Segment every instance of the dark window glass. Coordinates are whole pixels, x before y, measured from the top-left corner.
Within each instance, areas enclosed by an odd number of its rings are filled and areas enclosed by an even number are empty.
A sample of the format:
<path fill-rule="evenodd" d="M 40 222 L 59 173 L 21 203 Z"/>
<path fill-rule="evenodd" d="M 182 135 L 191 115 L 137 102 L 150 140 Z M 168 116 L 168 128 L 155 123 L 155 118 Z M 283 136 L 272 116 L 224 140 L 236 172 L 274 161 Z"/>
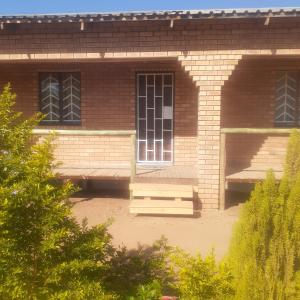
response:
<path fill-rule="evenodd" d="M 172 85 L 172 75 L 164 75 L 164 84 L 167 85 Z"/>
<path fill-rule="evenodd" d="M 148 150 L 154 150 L 154 139 L 152 138 L 148 138 L 147 142 L 148 144 Z"/>
<path fill-rule="evenodd" d="M 156 97 L 155 100 L 155 117 L 158 118 L 162 118 L 162 98 L 160 97 Z"/>
<path fill-rule="evenodd" d="M 139 85 L 139 96 L 146 96 L 146 76 L 144 75 L 139 75 L 138 78 L 139 82 L 138 87 Z"/>
<path fill-rule="evenodd" d="M 155 96 L 162 96 L 162 75 L 156 75 L 155 78 Z"/>
<path fill-rule="evenodd" d="M 155 139 L 162 139 L 162 120 L 155 120 Z"/>
<path fill-rule="evenodd" d="M 172 120 L 170 119 L 164 119 L 163 122 L 163 129 L 166 130 L 171 130 L 172 128 Z"/>
<path fill-rule="evenodd" d="M 155 150 L 155 160 L 157 161 L 161 161 L 162 159 L 162 143 L 160 141 L 156 141 L 155 144 L 156 149 Z"/>
<path fill-rule="evenodd" d="M 144 140 L 146 139 L 146 120 L 140 120 L 139 123 L 139 139 Z"/>
<path fill-rule="evenodd" d="M 147 112 L 147 129 L 150 130 L 154 130 L 154 109 L 148 109 Z"/>
<path fill-rule="evenodd" d="M 148 87 L 147 90 L 147 108 L 154 108 L 154 87 Z"/>
<path fill-rule="evenodd" d="M 148 75 L 147 78 L 147 85 L 154 85 L 154 75 Z"/>
<path fill-rule="evenodd" d="M 146 97 L 139 97 L 139 118 L 146 118 Z"/>
<path fill-rule="evenodd" d="M 172 87 L 164 87 L 164 106 L 172 106 Z"/>
<path fill-rule="evenodd" d="M 145 161 L 146 159 L 146 142 L 144 141 L 140 141 L 139 144 L 139 160 L 141 161 Z"/>
<path fill-rule="evenodd" d="M 163 132 L 164 146 L 164 150 L 170 151 L 172 149 L 172 145 L 171 144 L 172 142 L 172 138 L 171 131 L 165 131 Z"/>

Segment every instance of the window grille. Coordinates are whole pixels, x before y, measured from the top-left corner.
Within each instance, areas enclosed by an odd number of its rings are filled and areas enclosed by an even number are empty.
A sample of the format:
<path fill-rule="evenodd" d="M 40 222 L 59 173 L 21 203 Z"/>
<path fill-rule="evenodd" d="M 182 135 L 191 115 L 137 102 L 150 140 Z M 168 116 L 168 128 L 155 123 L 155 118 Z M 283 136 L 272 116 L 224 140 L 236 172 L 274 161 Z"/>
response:
<path fill-rule="evenodd" d="M 280 72 L 277 79 L 276 84 L 276 93 L 275 116 L 275 124 L 278 126 L 289 127 L 296 126 L 300 124 L 299 103 L 299 75 L 295 72 Z"/>
<path fill-rule="evenodd" d="M 81 82 L 79 73 L 40 73 L 40 111 L 46 116 L 41 123 L 52 124 L 68 124 L 72 125 L 76 124 L 80 124 L 81 116 Z"/>

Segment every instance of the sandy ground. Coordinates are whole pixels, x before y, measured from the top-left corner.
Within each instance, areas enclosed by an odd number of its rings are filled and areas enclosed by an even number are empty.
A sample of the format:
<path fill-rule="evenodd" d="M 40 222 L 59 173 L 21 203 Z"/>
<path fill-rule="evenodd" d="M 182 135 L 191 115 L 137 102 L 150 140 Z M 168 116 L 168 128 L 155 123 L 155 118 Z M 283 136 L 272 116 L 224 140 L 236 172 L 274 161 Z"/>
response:
<path fill-rule="evenodd" d="M 202 213 L 201 217 L 195 218 L 188 217 L 156 216 L 140 216 L 130 215 L 128 211 L 129 200 L 120 198 L 101 198 L 92 197 L 88 198 L 71 198 L 75 203 L 73 211 L 78 221 L 86 217 L 90 226 L 104 222 L 113 217 L 113 223 L 108 230 L 113 235 L 113 241 L 115 245 L 124 245 L 129 249 L 137 247 L 137 245 L 150 245 L 156 240 L 164 236 L 168 239 L 170 245 L 177 246 L 191 253 L 195 253 L 199 252 L 203 255 L 209 254 L 213 246 L 217 258 L 219 259 L 226 254 L 232 233 L 232 228 L 238 217 L 239 207 L 235 206 L 223 212 L 215 211 L 206 211 Z"/>

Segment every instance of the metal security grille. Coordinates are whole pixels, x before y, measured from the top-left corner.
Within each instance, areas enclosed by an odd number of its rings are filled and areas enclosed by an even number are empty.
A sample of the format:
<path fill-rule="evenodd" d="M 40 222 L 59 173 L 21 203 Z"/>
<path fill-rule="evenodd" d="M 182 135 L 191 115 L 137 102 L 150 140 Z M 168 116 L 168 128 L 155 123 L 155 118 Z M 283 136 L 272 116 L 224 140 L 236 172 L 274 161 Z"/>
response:
<path fill-rule="evenodd" d="M 40 73 L 40 110 L 45 116 L 42 122 L 56 124 L 79 124 L 81 119 L 80 114 L 81 90 L 80 73 Z"/>
<path fill-rule="evenodd" d="M 41 76 L 40 91 L 40 95 L 41 111 L 45 116 L 44 121 L 53 122 L 58 122 L 60 119 L 60 115 L 59 92 L 59 77 L 55 74 L 47 74 L 49 75 Z"/>
<path fill-rule="evenodd" d="M 299 83 L 297 73 L 293 72 L 281 72 L 278 76 L 276 84 L 276 96 L 275 119 L 275 123 L 280 126 L 291 126 L 296 125 L 297 120 L 299 117 L 299 112 L 298 81 Z"/>
<path fill-rule="evenodd" d="M 63 77 L 62 82 L 62 105 L 63 113 L 62 117 L 64 121 L 68 122 L 80 121 L 80 79 L 78 75 L 79 74 L 70 74 L 66 73 L 68 74 L 62 74 Z"/>
<path fill-rule="evenodd" d="M 173 162 L 173 107 L 174 81 L 172 73 L 146 73 L 146 74 L 137 74 L 137 134 L 138 132 L 137 146 L 138 162 Z"/>

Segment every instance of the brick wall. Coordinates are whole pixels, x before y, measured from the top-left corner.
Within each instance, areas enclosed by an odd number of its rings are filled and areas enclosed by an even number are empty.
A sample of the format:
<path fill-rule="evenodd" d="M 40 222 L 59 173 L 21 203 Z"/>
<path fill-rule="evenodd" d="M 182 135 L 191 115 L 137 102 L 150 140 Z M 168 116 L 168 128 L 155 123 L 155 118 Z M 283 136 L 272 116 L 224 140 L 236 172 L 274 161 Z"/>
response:
<path fill-rule="evenodd" d="M 3 64 L 0 73 L 0 86 L 4 85 L 7 81 L 11 82 L 13 88 L 17 95 L 16 109 L 23 111 L 27 117 L 38 111 L 38 73 L 46 71 L 80 71 L 82 82 L 81 101 L 82 105 L 82 126 L 57 126 L 48 128 L 96 129 L 103 130 L 130 130 L 135 129 L 135 72 L 175 72 L 175 101 L 174 105 L 175 111 L 174 136 L 174 164 L 179 165 L 194 165 L 197 160 L 197 90 L 192 81 L 175 60 L 167 62 L 135 63 L 101 63 L 95 64 L 89 63 L 67 64 L 17 64 L 13 65 Z M 112 166 L 129 166 L 130 156 L 130 137 L 108 137 L 100 136 L 90 137 L 76 136 L 72 137 L 66 136 L 60 136 L 56 142 L 56 158 L 67 166 L 83 166 L 87 167 Z"/>
<path fill-rule="evenodd" d="M 244 59 L 235 70 L 222 89 L 221 122 L 221 127 L 267 128 L 274 128 L 275 92 L 277 71 L 288 70 L 300 70 L 300 62 L 296 59 L 286 59 L 270 59 L 266 60 L 258 59 Z M 285 158 L 286 148 L 288 139 L 288 135 L 258 135 L 228 134 L 226 146 L 227 150 L 227 173 L 243 170 L 243 168 L 254 167 L 265 170 L 269 168 L 276 170 L 282 170 Z"/>
<path fill-rule="evenodd" d="M 114 22 L 86 24 L 84 31 L 80 31 L 80 24 L 25 24 L 16 29 L 7 27 L 0 31 L 0 60 L 7 61 L 70 60 L 74 61 L 99 60 L 108 59 L 118 61 L 127 59 L 176 58 L 198 88 L 196 97 L 198 101 L 198 113 L 197 140 L 195 134 L 185 133 L 179 134 L 175 139 L 175 146 L 190 151 L 191 147 L 185 147 L 186 143 L 197 144 L 197 152 L 178 155 L 177 160 L 193 162 L 197 158 L 199 185 L 199 196 L 205 208 L 218 208 L 219 181 L 219 167 L 221 112 L 221 102 L 226 94 L 234 93 L 224 86 L 236 68 L 245 58 L 267 56 L 272 57 L 300 55 L 300 18 L 271 18 L 269 26 L 264 25 L 265 19 L 175 21 L 172 29 L 169 21 Z M 247 119 L 239 117 L 239 109 L 234 107 L 228 107 L 227 114 L 231 115 L 232 125 L 253 123 L 267 126 L 264 115 L 259 115 L 259 121 L 254 118 Z M 255 108 L 253 102 L 249 104 L 247 98 L 255 99 L 253 95 L 242 94 L 241 103 L 247 106 L 247 111 L 252 112 Z M 252 74 L 247 89 L 254 87 L 254 80 L 259 84 L 256 75 Z M 121 125 L 127 123 L 133 124 L 133 120 L 126 119 L 124 115 L 117 122 Z M 258 74 L 258 77 L 270 84 L 268 75 Z M 261 97 L 265 97 L 267 92 L 260 87 L 258 91 Z M 270 107 L 266 98 L 261 101 L 265 109 Z M 102 124 L 103 120 L 97 120 L 98 124 Z M 24 110 L 28 110 L 27 106 L 22 105 Z M 27 66 L 22 67 L 27 73 Z M 30 91 L 30 85 L 25 89 Z M 90 117 L 95 112 L 91 110 Z M 184 117 L 186 124 L 190 123 Z M 88 116 L 88 109 L 83 107 L 86 111 Z M 185 92 L 190 92 L 188 87 Z M 236 77 L 237 82 L 241 80 Z"/>
<path fill-rule="evenodd" d="M 268 27 L 264 25 L 265 19 L 213 20 L 190 21 L 186 20 L 176 21 L 171 29 L 169 21 L 116 22 L 86 23 L 85 30 L 81 32 L 79 23 L 47 24 L 20 24 L 16 26 L 5 25 L 5 29 L 0 31 L 1 45 L 0 49 L 1 59 L 9 59 L 11 54 L 19 55 L 14 58 L 37 59 L 104 58 L 144 57 L 155 56 L 166 56 L 186 54 L 182 51 L 221 51 L 233 54 L 266 54 L 273 55 L 278 54 L 270 49 L 285 49 L 287 54 L 295 53 L 294 49 L 299 49 L 299 30 L 300 18 L 272 18 Z"/>
<path fill-rule="evenodd" d="M 77 167 L 86 168 L 130 168 L 131 150 L 131 146 L 130 137 L 124 136 L 75 136 L 59 136 L 55 142 L 55 157 L 58 161 L 63 163 L 60 167 L 79 168 Z"/>

